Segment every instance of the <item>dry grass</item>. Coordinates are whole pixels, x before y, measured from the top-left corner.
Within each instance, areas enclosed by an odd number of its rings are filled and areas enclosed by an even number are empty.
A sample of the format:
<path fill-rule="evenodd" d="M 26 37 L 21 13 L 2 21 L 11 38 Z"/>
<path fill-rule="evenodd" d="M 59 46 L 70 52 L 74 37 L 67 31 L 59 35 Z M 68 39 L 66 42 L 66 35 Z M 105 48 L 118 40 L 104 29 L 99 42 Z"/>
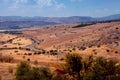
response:
<path fill-rule="evenodd" d="M 0 44 L 0 48 L 10 48 L 17 47 L 18 49 L 4 50 L 0 50 L 0 53 L 2 53 L 4 57 L 5 56 L 10 56 L 14 58 L 14 63 L 0 63 L 0 72 L 2 79 L 3 80 L 9 80 L 13 78 L 14 77 L 13 74 L 9 73 L 9 70 L 11 67 L 15 69 L 14 70 L 15 72 L 16 65 L 21 61 L 29 61 L 34 66 L 48 66 L 52 68 L 57 67 L 56 62 L 63 63 L 63 61 L 58 60 L 62 58 L 68 53 L 78 53 L 83 56 L 94 54 L 95 57 L 102 56 L 110 59 L 114 59 L 120 61 L 120 38 L 116 39 L 113 39 L 117 37 L 116 36 L 120 35 L 120 29 L 115 30 L 117 29 L 115 28 L 120 26 L 120 22 L 113 22 L 111 23 L 100 23 L 86 27 L 78 28 L 71 28 L 79 24 L 74 24 L 62 25 L 47 27 L 30 29 L 26 31 L 23 31 L 23 35 L 15 39 L 11 42 L 4 44 Z M 53 56 L 48 54 L 42 55 L 44 54 L 37 55 L 33 55 L 35 52 L 36 51 L 31 51 L 19 49 L 19 46 L 20 47 L 24 47 L 29 45 L 33 43 L 33 41 L 29 38 L 24 36 L 28 36 L 28 35 L 33 37 L 39 40 L 41 40 L 41 43 L 35 46 L 38 48 L 41 48 L 47 50 L 58 50 L 59 54 L 58 56 Z M 0 41 L 6 41 L 11 39 L 17 37 L 17 35 L 3 34 L 0 33 Z M 81 46 L 85 48 L 85 50 L 80 49 L 81 47 Z M 32 55 L 23 55 L 28 53 L 32 54 Z"/>

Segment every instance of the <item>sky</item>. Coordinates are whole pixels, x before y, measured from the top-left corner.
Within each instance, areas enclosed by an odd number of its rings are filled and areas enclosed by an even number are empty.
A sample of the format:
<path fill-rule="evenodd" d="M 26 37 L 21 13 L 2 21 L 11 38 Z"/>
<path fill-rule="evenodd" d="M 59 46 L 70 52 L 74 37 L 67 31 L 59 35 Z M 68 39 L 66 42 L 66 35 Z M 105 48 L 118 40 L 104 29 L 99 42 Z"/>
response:
<path fill-rule="evenodd" d="M 31 17 L 36 16 L 53 17 L 60 17 L 77 16 L 85 16 L 98 17 L 107 16 L 115 14 L 119 14 L 120 12 L 120 0 L 0 0 L 0 16 L 29 16 Z"/>

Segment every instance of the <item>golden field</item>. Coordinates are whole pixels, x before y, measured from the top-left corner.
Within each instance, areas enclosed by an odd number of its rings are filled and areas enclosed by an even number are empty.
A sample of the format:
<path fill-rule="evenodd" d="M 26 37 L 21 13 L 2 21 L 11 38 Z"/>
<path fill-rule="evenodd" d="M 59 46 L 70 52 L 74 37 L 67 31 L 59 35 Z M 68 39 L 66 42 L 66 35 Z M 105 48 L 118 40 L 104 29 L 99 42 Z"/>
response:
<path fill-rule="evenodd" d="M 75 26 L 79 26 L 79 24 L 69 24 L 50 26 L 33 28 L 26 30 L 20 32 L 23 34 L 16 34 L 4 33 L 0 33 L 0 53 L 2 56 L 6 56 L 13 57 L 13 62 L 9 63 L 1 62 L 0 65 L 0 75 L 2 79 L 3 80 L 12 80 L 14 76 L 14 71 L 13 73 L 9 73 L 9 68 L 12 67 L 15 71 L 16 66 L 20 61 L 27 61 L 31 63 L 31 65 L 36 66 L 48 66 L 54 69 L 58 62 L 59 63 L 64 63 L 61 59 L 68 53 L 77 53 L 81 55 L 81 56 L 92 55 L 95 57 L 102 56 L 106 58 L 115 60 L 120 61 L 120 22 L 111 22 L 109 23 L 98 23 L 84 27 L 79 27 L 75 28 Z M 57 51 L 57 55 L 55 55 L 51 54 L 50 50 L 55 50 Z M 39 42 L 39 43 L 37 42 L 38 40 Z M 37 61 L 37 63 L 34 62 Z"/>

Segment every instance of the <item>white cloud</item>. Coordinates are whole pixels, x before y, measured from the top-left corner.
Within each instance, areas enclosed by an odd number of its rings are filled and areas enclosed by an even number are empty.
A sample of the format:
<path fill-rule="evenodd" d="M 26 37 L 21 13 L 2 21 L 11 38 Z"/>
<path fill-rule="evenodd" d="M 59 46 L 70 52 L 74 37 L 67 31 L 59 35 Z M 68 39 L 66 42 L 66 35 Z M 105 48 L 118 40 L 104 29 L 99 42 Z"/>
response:
<path fill-rule="evenodd" d="M 40 8 L 47 7 L 53 7 L 59 9 L 61 8 L 65 8 L 65 5 L 62 3 L 57 2 L 57 0 L 37 0 L 37 3 Z"/>
<path fill-rule="evenodd" d="M 63 3 L 56 5 L 57 10 L 58 9 L 60 9 L 63 8 L 61 9 L 65 8 L 65 5 Z"/>
<path fill-rule="evenodd" d="M 64 4 L 61 4 L 57 5 L 57 7 L 58 9 L 65 8 L 65 5 Z"/>
<path fill-rule="evenodd" d="M 54 5 L 54 0 L 37 0 L 37 5 L 42 8 L 43 7 L 45 7 L 48 6 L 46 7 Z"/>
<path fill-rule="evenodd" d="M 60 8 L 58 9 L 62 8 L 66 8 L 65 7 L 64 3 L 61 3 L 56 0 L 11 0 L 11 6 L 8 8 L 13 10 L 16 9 L 17 9 L 22 6 L 27 6 L 29 2 L 30 3 L 31 2 L 32 3 L 34 1 L 36 3 L 29 6 L 35 6 L 36 8 L 36 6 L 40 8 L 49 7 Z M 5 0 L 8 1 L 10 0 Z"/>
<path fill-rule="evenodd" d="M 14 9 L 18 9 L 20 5 L 25 4 L 30 0 L 12 0 L 11 3 L 11 7 L 10 5 L 9 9 L 14 10 Z M 7 1 L 8 0 L 6 0 L 6 1 Z"/>

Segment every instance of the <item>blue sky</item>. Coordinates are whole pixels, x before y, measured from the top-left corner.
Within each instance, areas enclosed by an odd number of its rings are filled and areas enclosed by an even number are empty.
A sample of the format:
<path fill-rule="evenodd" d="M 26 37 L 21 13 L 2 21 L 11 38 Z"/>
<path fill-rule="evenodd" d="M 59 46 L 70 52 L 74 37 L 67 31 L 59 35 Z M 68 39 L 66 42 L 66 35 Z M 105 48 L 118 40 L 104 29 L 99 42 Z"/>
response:
<path fill-rule="evenodd" d="M 0 16 L 38 16 L 53 17 L 57 17 L 74 16 L 88 16 L 97 17 L 106 16 L 114 14 L 119 14 L 120 12 L 120 0 L 0 0 Z"/>

